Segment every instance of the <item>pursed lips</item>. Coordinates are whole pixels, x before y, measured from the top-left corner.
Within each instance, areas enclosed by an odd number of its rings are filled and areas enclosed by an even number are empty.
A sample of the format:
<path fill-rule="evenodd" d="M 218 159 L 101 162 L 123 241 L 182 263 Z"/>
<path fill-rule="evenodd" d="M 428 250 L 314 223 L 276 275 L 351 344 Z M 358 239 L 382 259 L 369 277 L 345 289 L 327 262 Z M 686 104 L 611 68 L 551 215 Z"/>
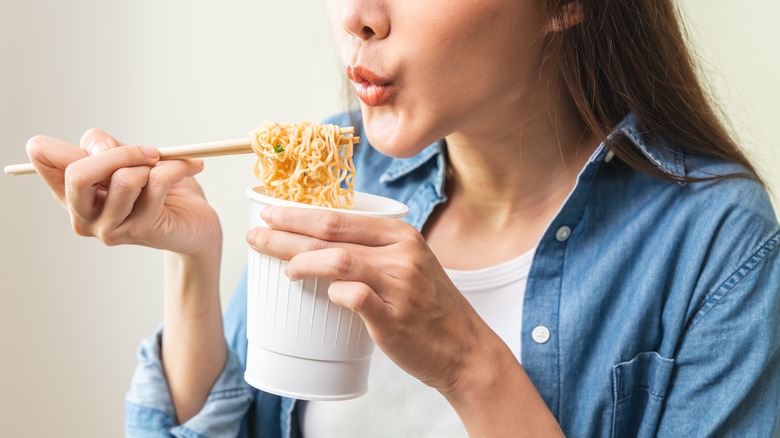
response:
<path fill-rule="evenodd" d="M 392 81 L 386 78 L 382 77 L 365 67 L 359 66 L 347 66 L 347 77 L 354 82 L 357 95 L 367 106 L 380 106 L 386 104 L 394 96 L 396 88 L 394 86 Z"/>

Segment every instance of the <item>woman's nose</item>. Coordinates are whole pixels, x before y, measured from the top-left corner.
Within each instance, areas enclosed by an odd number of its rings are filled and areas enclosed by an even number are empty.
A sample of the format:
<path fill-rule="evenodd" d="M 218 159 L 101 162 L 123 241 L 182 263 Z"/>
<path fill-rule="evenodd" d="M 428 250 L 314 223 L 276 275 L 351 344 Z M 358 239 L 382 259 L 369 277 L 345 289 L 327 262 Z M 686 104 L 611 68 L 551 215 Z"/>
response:
<path fill-rule="evenodd" d="M 390 21 L 385 2 L 376 0 L 345 0 L 341 16 L 342 25 L 346 31 L 363 41 L 373 38 L 380 39 L 386 38 L 390 30 Z"/>

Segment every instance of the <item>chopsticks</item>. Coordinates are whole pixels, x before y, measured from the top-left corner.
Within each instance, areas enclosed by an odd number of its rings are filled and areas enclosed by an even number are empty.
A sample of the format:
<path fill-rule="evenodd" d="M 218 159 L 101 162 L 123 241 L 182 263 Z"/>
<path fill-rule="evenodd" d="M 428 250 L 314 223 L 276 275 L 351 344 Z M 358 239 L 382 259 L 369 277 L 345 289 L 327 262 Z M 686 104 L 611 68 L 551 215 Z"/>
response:
<path fill-rule="evenodd" d="M 252 145 L 252 141 L 249 137 L 236 139 L 166 147 L 159 148 L 160 156 L 160 160 L 169 160 L 210 157 L 253 153 Z M 4 167 L 4 172 L 9 175 L 24 175 L 37 173 L 35 169 L 31 163 L 8 165 Z M 353 127 L 345 127 L 340 129 L 341 134 L 350 136 L 345 138 L 354 144 L 360 142 L 360 138 L 350 135 L 354 133 Z"/>

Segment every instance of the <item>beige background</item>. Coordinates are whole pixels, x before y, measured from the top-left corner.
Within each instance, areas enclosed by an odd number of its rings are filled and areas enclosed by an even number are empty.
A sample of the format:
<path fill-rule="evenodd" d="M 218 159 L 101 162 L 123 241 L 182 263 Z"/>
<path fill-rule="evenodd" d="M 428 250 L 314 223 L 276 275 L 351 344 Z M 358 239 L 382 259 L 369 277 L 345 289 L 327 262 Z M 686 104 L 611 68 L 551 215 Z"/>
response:
<path fill-rule="evenodd" d="M 99 127 L 130 143 L 168 145 L 240 137 L 264 120 L 318 120 L 346 106 L 340 68 L 319 2 L 139 0 L 132 2 L 97 0 L 0 0 L 0 164 L 26 162 L 25 139 L 40 133 L 75 141 L 89 127 Z M 74 237 L 65 212 L 55 203 L 37 177 L 0 177 L 0 243 L 0 436 L 110 437 L 122 435 L 123 396 L 135 362 L 137 342 L 152 332 L 161 319 L 161 255 L 156 251 L 134 247 L 104 248 L 97 240 Z M 780 192 L 780 134 L 777 128 L 780 64 L 774 48 L 780 36 L 775 20 L 780 14 L 780 4 L 771 1 L 715 2 L 708 0 L 687 0 L 684 5 L 704 68 L 740 136 L 776 190 Z M 209 159 L 200 180 L 221 218 L 225 231 L 222 297 L 227 300 L 244 264 L 247 215 L 242 189 L 252 182 L 250 156 Z"/>

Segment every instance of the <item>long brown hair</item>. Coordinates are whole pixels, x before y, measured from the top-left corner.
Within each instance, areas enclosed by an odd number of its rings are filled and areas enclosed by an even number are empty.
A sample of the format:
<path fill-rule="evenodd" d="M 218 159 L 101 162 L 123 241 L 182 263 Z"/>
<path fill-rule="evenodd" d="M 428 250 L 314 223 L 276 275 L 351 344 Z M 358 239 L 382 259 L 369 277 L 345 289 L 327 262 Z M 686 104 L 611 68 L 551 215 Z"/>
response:
<path fill-rule="evenodd" d="M 617 157 L 636 170 L 667 180 L 688 181 L 738 176 L 748 177 L 761 181 L 754 167 L 740 149 L 724 125 L 700 79 L 684 34 L 679 12 L 673 0 L 539 0 L 542 8 L 551 17 L 559 17 L 566 8 L 578 3 L 584 14 L 583 21 L 563 31 L 550 33 L 549 46 L 557 56 L 563 78 L 573 98 L 586 129 L 604 138 L 630 111 L 636 115 L 644 132 L 654 138 L 665 138 L 687 153 L 709 156 L 744 166 L 746 173 L 714 176 L 710 178 L 677 177 L 659 169 L 625 138 L 615 138 L 607 144 Z"/>

